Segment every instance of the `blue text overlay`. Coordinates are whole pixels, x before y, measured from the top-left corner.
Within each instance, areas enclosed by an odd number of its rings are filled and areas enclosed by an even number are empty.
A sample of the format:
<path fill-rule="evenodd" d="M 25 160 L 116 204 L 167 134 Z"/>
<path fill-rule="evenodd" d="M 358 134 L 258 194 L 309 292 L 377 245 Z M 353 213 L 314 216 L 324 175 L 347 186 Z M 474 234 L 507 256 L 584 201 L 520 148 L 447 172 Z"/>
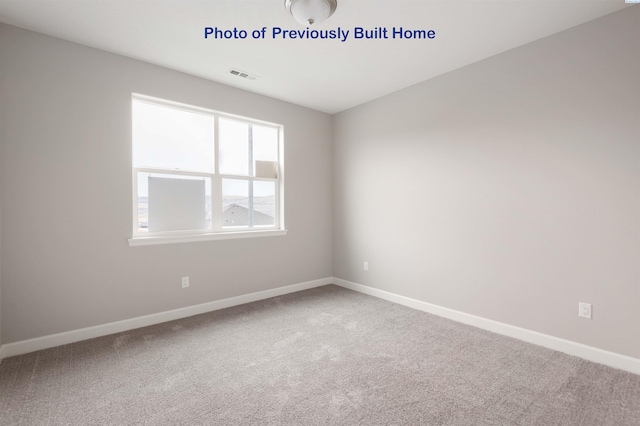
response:
<path fill-rule="evenodd" d="M 372 29 L 365 29 L 361 27 L 355 27 L 351 29 L 344 29 L 340 27 L 333 29 L 312 29 L 308 28 L 298 30 L 284 29 L 280 27 L 262 27 L 261 29 L 249 30 L 235 28 L 204 27 L 204 39 L 232 40 L 245 39 L 263 39 L 286 40 L 302 39 L 315 40 L 334 40 L 342 42 L 353 40 L 389 39 L 402 40 L 426 40 L 435 39 L 437 33 L 432 29 L 410 29 L 402 27 L 376 27 Z"/>

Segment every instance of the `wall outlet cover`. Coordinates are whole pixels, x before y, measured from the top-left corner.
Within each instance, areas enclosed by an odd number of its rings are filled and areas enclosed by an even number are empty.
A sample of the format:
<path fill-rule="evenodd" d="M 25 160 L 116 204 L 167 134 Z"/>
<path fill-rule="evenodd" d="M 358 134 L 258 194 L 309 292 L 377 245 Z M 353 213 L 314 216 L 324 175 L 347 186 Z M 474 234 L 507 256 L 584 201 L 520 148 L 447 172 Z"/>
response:
<path fill-rule="evenodd" d="M 590 319 L 592 318 L 592 305 L 588 303 L 580 302 L 579 303 L 579 317 Z"/>

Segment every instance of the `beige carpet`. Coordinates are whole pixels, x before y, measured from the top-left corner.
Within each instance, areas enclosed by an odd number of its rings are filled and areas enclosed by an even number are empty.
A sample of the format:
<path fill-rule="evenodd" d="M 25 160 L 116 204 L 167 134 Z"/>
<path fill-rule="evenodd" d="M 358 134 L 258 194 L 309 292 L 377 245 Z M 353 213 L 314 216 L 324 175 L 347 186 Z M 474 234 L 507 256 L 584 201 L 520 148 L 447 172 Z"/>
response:
<path fill-rule="evenodd" d="M 175 425 L 640 425 L 640 376 L 620 371 L 454 322 L 334 286 L 328 286 L 198 316 L 7 359 L 0 364 L 0 425 L 125 425 L 130 424 Z"/>

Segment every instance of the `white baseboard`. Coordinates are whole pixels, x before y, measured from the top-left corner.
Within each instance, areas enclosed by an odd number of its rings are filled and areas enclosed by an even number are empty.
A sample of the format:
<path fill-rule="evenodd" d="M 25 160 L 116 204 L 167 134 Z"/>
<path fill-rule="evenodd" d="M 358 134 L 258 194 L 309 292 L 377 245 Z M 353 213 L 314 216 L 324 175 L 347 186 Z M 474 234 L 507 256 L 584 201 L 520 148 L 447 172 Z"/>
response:
<path fill-rule="evenodd" d="M 640 359 L 623 355 L 496 321 L 454 310 L 338 278 L 324 278 L 315 280 L 196 305 L 81 329 L 0 345 L 0 361 L 4 358 L 125 331 L 222 309 L 321 286 L 333 283 L 339 286 L 466 324 L 572 355 L 640 375 Z"/>
<path fill-rule="evenodd" d="M 332 277 L 325 278 L 262 291 L 215 301 L 139 317 L 55 334 L 6 344 L 0 346 L 0 360 L 7 357 L 14 356 L 84 340 L 130 330 L 209 312 L 248 303 L 322 286 L 332 283 Z"/>
<path fill-rule="evenodd" d="M 484 318 L 440 306 L 355 283 L 334 277 L 333 283 L 342 287 L 416 309 L 469 325 L 548 348 L 554 350 L 640 375 L 640 359 L 604 350 L 579 343 Z"/>

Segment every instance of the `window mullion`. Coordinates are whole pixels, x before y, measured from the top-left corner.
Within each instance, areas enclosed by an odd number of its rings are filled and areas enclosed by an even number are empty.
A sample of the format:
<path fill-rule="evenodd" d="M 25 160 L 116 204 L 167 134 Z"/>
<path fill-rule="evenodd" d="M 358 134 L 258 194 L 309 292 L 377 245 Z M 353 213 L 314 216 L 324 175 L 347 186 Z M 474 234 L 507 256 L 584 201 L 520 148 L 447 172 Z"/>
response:
<path fill-rule="evenodd" d="M 211 199 L 212 221 L 211 227 L 213 232 L 220 232 L 222 229 L 222 181 L 220 173 L 219 131 L 219 126 L 218 115 L 214 115 L 214 174 L 211 178 L 212 191 L 211 192 Z"/>
<path fill-rule="evenodd" d="M 254 176 L 253 145 L 253 125 L 250 124 L 248 127 L 248 139 L 249 147 L 248 151 L 249 163 L 249 176 Z M 254 211 L 253 206 L 254 202 L 253 197 L 253 181 L 249 179 L 249 188 L 248 192 L 249 196 L 248 205 L 249 210 L 248 215 L 248 225 L 251 229 L 254 225 Z"/>
<path fill-rule="evenodd" d="M 248 180 L 247 182 L 249 186 L 248 189 L 248 195 L 249 199 L 248 206 L 249 209 L 248 214 L 248 227 L 251 228 L 254 226 L 254 218 L 253 203 L 254 205 L 253 198 L 253 182 L 252 180 Z"/>

